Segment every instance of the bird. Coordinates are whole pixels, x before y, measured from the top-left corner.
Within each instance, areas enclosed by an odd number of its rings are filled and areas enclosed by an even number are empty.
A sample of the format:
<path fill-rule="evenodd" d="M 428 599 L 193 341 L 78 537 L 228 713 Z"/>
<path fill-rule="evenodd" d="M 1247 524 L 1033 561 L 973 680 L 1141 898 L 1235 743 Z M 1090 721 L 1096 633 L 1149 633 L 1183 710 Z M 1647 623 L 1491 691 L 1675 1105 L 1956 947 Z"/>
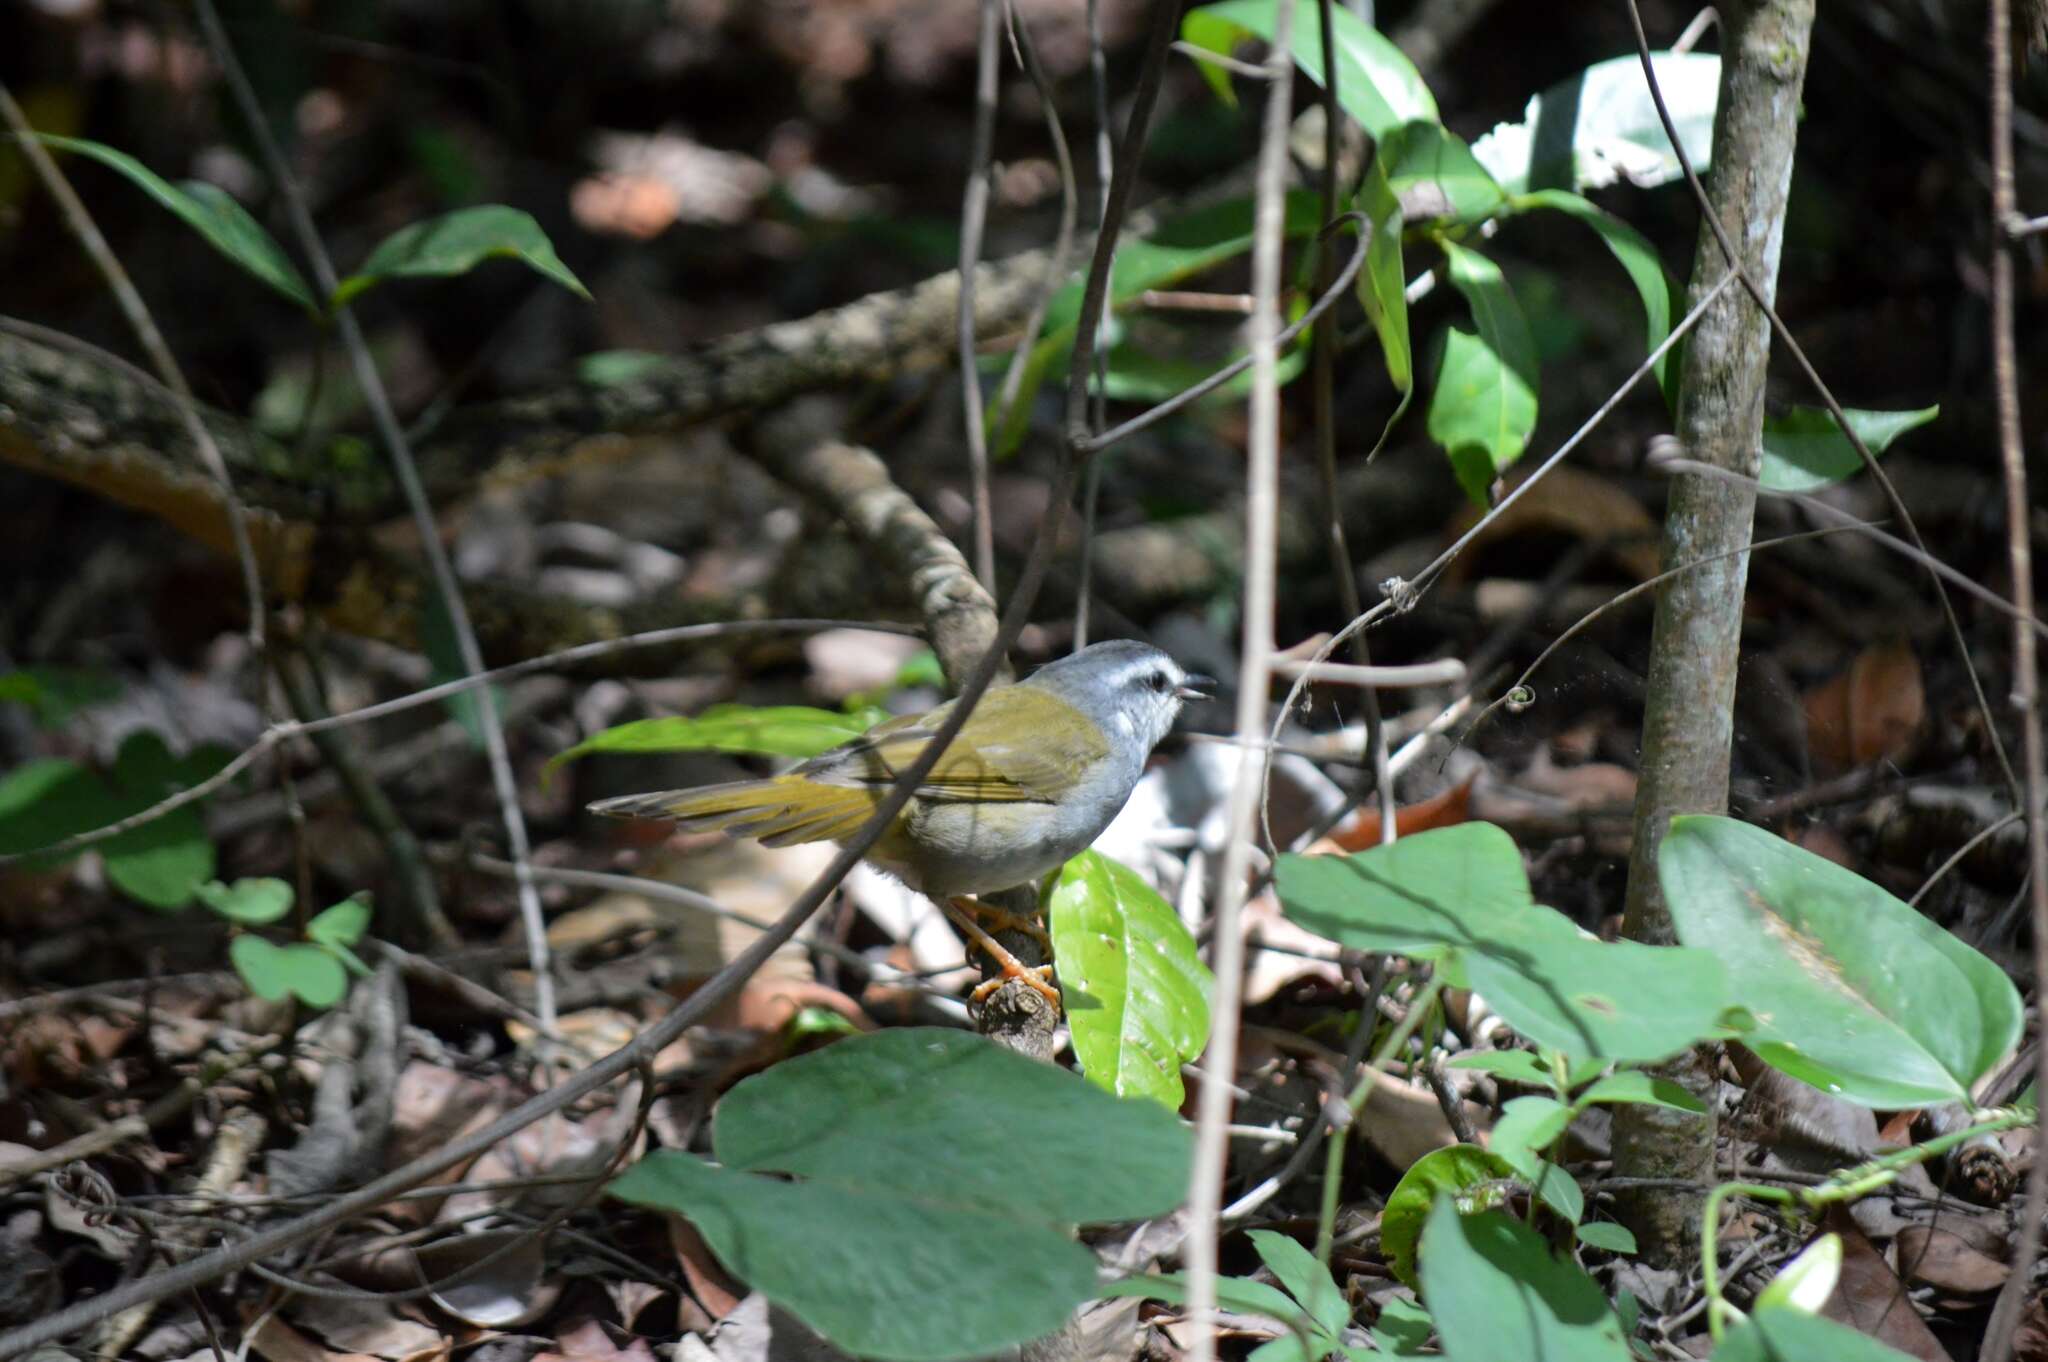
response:
<path fill-rule="evenodd" d="M 865 859 L 938 904 L 999 965 L 1002 975 L 977 989 L 976 1002 L 1010 978 L 1022 978 L 1059 1008 L 1048 966 L 1025 967 L 981 926 L 984 921 L 1046 939 L 1036 923 L 978 901 L 981 896 L 1037 882 L 1089 847 L 1125 805 L 1155 747 L 1169 732 L 1187 701 L 1204 698 L 1208 678 L 1188 673 L 1167 653 L 1139 641 L 1098 642 L 1044 665 L 1021 682 L 992 687 Z M 951 700 L 923 713 L 896 717 L 775 777 L 604 799 L 587 806 L 601 816 L 671 819 L 683 830 L 720 830 L 774 847 L 821 841 L 842 842 L 859 830 L 899 776 L 918 759 L 958 702 Z"/>

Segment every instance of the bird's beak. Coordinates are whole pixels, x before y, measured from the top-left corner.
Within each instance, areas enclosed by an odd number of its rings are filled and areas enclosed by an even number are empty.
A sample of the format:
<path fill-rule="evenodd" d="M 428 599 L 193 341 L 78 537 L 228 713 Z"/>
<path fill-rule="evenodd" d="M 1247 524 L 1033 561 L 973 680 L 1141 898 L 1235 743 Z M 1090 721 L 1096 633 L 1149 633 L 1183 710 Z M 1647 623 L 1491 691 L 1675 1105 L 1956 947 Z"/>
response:
<path fill-rule="evenodd" d="M 1206 700 L 1212 698 L 1209 692 L 1217 683 L 1214 678 L 1198 674 L 1189 674 L 1176 692 L 1177 697 L 1185 702 L 1189 701 Z"/>

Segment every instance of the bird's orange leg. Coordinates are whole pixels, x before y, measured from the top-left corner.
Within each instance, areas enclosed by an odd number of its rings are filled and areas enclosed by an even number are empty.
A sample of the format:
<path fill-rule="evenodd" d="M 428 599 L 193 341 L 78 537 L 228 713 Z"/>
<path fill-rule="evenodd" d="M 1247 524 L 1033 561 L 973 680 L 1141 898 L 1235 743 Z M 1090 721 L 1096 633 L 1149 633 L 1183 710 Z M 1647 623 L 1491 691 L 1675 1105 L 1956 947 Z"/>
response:
<path fill-rule="evenodd" d="M 1052 965 L 1026 966 L 991 936 L 977 921 L 976 917 L 995 917 L 1003 921 L 1002 930 L 1018 930 L 1050 942 L 1043 928 L 1033 921 L 987 906 L 967 896 L 939 901 L 943 912 L 969 936 L 970 940 L 994 960 L 1002 972 L 999 978 L 986 981 L 975 990 L 970 1001 L 978 1005 L 1011 979 L 1020 979 L 1045 997 L 1058 1015 L 1061 1005 L 1058 991 L 1050 982 Z"/>

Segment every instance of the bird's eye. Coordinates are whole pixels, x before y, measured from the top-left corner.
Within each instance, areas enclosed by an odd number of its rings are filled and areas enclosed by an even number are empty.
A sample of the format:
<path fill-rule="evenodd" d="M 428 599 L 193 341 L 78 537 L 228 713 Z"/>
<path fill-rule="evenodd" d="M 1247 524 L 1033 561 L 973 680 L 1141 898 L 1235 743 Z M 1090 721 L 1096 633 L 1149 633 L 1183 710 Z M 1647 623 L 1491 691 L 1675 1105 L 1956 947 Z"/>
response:
<path fill-rule="evenodd" d="M 1170 689 L 1171 681 L 1164 672 L 1156 671 L 1148 675 L 1146 683 L 1153 692 L 1162 694 Z"/>

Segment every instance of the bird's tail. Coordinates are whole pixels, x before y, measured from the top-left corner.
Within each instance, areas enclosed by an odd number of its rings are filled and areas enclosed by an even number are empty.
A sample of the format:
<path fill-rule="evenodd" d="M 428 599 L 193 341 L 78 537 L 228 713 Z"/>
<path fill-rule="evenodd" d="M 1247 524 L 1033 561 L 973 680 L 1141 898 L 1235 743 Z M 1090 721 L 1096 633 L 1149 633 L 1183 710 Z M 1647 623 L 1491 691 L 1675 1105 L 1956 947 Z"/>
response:
<path fill-rule="evenodd" d="M 841 839 L 857 831 L 879 802 L 877 795 L 865 789 L 820 783 L 798 776 L 785 776 L 600 800 L 589 805 L 590 812 L 618 817 L 675 819 L 680 829 L 696 831 L 723 830 L 734 835 L 757 838 L 769 847 Z"/>

